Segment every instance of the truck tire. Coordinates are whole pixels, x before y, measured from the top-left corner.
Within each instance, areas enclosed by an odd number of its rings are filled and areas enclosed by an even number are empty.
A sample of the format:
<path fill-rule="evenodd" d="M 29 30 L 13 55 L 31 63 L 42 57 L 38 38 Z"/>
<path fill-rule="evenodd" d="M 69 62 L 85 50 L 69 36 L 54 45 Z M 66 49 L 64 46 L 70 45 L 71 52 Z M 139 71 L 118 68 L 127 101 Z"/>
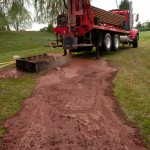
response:
<path fill-rule="evenodd" d="M 106 52 L 110 52 L 112 45 L 112 39 L 110 34 L 108 33 L 106 33 L 103 38 L 103 45 L 104 49 Z"/>
<path fill-rule="evenodd" d="M 112 37 L 112 51 L 117 51 L 119 49 L 119 45 L 120 41 L 119 36 L 118 34 L 114 34 Z"/>
<path fill-rule="evenodd" d="M 136 35 L 136 37 L 133 41 L 133 48 L 137 48 L 138 46 L 138 35 Z"/>

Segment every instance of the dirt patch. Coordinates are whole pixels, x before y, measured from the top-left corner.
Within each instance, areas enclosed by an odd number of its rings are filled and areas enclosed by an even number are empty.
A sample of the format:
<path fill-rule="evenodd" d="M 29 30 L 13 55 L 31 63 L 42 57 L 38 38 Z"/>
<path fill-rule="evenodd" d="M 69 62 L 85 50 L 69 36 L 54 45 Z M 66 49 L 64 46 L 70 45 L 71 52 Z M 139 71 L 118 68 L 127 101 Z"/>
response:
<path fill-rule="evenodd" d="M 20 78 L 23 74 L 23 72 L 21 72 L 15 69 L 11 69 L 9 70 L 1 71 L 0 74 L 0 79 L 8 79 L 12 78 L 15 79 Z"/>
<path fill-rule="evenodd" d="M 23 110 L 18 115 L 4 123 L 4 125 L 8 130 L 0 144 L 0 150 L 72 150 L 146 150 L 142 141 L 137 137 L 139 137 L 135 128 L 127 125 L 123 119 L 118 116 L 115 110 L 116 106 L 116 103 L 112 95 L 113 87 L 111 80 L 117 70 L 111 67 L 103 60 L 77 59 L 73 59 L 71 63 L 57 71 L 50 69 L 45 76 L 40 76 L 37 80 L 37 85 L 31 97 L 25 101 Z"/>

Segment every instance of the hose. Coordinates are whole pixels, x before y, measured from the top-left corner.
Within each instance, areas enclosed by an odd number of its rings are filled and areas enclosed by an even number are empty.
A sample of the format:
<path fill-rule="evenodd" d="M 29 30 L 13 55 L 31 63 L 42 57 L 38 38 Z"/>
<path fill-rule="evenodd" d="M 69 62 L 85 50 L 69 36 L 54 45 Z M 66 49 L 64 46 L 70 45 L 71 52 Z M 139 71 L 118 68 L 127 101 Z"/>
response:
<path fill-rule="evenodd" d="M 8 61 L 10 62 L 6 62 L 0 63 L 0 65 L 2 65 L 8 64 L 15 61 Z"/>
<path fill-rule="evenodd" d="M 14 62 L 10 62 L 10 63 L 5 64 L 1 66 L 0 65 L 0 69 L 10 65 L 14 64 Z"/>
<path fill-rule="evenodd" d="M 5 62 L 0 63 L 0 69 L 10 65 L 15 64 L 16 59 L 19 59 L 21 57 L 18 55 L 14 55 L 13 57 L 13 61 Z"/>

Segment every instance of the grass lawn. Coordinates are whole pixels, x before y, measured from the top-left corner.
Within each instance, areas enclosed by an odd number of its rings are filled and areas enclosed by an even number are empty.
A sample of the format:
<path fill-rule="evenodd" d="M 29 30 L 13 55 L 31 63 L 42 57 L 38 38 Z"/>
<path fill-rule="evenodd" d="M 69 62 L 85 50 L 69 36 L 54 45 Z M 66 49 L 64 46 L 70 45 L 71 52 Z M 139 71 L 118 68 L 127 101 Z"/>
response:
<path fill-rule="evenodd" d="M 114 81 L 115 85 L 115 95 L 120 103 L 122 108 L 129 119 L 132 122 L 139 127 L 141 134 L 145 140 L 148 146 L 150 147 L 150 44 L 149 46 L 150 40 L 150 32 L 141 32 L 140 37 L 139 48 L 125 48 L 117 52 L 112 52 L 108 54 L 100 56 L 109 61 L 113 66 L 118 68 L 119 71 Z M 52 50 L 48 48 L 43 48 L 43 44 L 48 44 L 46 40 L 50 39 L 54 39 L 54 34 L 35 32 L 8 32 L 6 35 L 6 32 L 0 32 L 0 45 L 1 43 L 0 51 L 0 63 L 12 60 L 13 55 L 27 56 L 28 49 L 27 42 L 30 37 L 38 40 L 31 44 L 31 48 L 28 55 L 34 55 L 40 53 L 50 52 Z M 18 79 L 14 79 L 4 80 L 0 79 L 0 91 L 4 91 L 3 94 L 0 94 L 0 111 L 0 126 L 2 123 L 3 121 L 12 116 L 19 111 L 21 107 L 22 101 L 30 95 L 35 85 L 34 80 L 35 76 L 30 74 L 25 74 L 22 78 Z M 0 127 L 0 136 L 2 136 L 2 133 L 6 131 L 1 125 Z M 39 38 L 43 39 L 42 42 L 38 42 Z"/>
<path fill-rule="evenodd" d="M 0 32 L 0 63 L 9 61 L 13 60 L 13 56 L 15 55 L 19 55 L 22 57 L 34 55 L 41 54 L 52 51 L 51 48 L 44 48 L 44 45 L 48 45 L 50 42 L 49 40 L 53 40 L 55 39 L 55 35 L 53 33 L 41 32 Z M 30 48 L 29 50 L 29 41 L 31 37 L 31 41 Z"/>

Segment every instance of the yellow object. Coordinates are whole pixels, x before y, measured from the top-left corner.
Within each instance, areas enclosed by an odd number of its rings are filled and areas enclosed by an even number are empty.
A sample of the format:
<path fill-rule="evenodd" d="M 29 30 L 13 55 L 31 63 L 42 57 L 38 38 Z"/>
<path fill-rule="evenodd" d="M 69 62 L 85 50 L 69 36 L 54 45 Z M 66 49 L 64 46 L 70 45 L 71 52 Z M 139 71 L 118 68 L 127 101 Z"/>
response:
<path fill-rule="evenodd" d="M 7 63 L 1 66 L 0 67 L 1 68 L 8 66 L 12 64 L 14 64 L 14 60 L 13 62 Z"/>
<path fill-rule="evenodd" d="M 8 64 L 15 61 L 8 61 L 10 62 L 6 62 L 0 63 L 0 65 L 2 65 Z"/>
<path fill-rule="evenodd" d="M 2 68 L 10 65 L 15 63 L 16 59 L 19 59 L 21 57 L 18 55 L 14 55 L 13 58 L 15 60 L 12 61 L 0 63 L 0 68 Z"/>

